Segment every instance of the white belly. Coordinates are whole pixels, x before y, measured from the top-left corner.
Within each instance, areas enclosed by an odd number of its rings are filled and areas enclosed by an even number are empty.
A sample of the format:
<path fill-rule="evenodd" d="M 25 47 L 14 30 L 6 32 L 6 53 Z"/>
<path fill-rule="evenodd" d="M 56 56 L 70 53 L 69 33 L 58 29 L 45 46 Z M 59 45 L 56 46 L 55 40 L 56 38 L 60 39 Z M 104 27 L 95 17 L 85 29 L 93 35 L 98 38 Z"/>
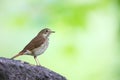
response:
<path fill-rule="evenodd" d="M 37 56 L 43 53 L 45 53 L 43 52 L 47 49 L 49 42 L 48 44 L 48 40 L 46 40 L 44 44 L 37 48 L 33 50 L 34 54 Z"/>

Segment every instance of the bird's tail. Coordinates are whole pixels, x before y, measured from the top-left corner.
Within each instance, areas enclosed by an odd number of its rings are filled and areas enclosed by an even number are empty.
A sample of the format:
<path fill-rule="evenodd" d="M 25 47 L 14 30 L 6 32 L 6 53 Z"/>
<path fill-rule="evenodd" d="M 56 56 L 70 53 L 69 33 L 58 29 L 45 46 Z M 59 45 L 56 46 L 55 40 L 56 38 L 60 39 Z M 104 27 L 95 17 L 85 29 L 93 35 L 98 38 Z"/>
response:
<path fill-rule="evenodd" d="M 12 59 L 13 59 L 23 54 L 21 52 L 11 58 Z"/>

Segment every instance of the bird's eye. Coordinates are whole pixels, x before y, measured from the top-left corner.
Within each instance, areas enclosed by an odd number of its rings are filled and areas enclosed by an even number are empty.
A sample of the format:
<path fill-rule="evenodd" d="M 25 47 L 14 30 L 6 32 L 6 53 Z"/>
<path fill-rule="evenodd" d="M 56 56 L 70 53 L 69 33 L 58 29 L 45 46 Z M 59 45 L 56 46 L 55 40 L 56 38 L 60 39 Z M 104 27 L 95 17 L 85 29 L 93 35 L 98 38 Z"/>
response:
<path fill-rule="evenodd" d="M 45 31 L 48 32 L 48 30 Z"/>

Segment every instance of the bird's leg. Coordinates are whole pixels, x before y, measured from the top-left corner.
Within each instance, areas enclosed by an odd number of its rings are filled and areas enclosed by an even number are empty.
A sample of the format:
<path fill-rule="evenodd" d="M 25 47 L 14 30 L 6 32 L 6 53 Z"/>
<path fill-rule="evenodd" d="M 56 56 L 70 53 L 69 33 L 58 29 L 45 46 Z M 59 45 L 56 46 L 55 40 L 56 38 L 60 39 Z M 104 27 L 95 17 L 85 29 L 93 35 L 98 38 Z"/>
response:
<path fill-rule="evenodd" d="M 40 65 L 40 64 L 36 56 L 34 56 L 34 57 L 36 64 L 36 65 Z"/>
<path fill-rule="evenodd" d="M 38 63 L 39 66 L 40 64 L 40 63 L 37 57 L 36 59 Z"/>
<path fill-rule="evenodd" d="M 34 57 L 36 64 L 37 66 L 38 64 L 36 57 L 35 55 Z"/>

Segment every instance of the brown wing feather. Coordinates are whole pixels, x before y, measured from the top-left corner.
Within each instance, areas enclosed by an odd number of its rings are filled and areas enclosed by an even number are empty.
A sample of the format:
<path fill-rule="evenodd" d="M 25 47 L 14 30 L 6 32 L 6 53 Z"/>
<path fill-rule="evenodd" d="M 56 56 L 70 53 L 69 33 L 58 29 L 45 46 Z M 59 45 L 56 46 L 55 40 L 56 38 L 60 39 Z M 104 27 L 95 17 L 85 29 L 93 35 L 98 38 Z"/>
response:
<path fill-rule="evenodd" d="M 40 38 L 36 37 L 29 42 L 21 52 L 25 52 L 26 50 L 30 50 L 31 51 L 35 48 L 40 47 L 40 45 L 44 43 L 45 40 L 46 39 L 41 36 L 38 37 Z"/>

